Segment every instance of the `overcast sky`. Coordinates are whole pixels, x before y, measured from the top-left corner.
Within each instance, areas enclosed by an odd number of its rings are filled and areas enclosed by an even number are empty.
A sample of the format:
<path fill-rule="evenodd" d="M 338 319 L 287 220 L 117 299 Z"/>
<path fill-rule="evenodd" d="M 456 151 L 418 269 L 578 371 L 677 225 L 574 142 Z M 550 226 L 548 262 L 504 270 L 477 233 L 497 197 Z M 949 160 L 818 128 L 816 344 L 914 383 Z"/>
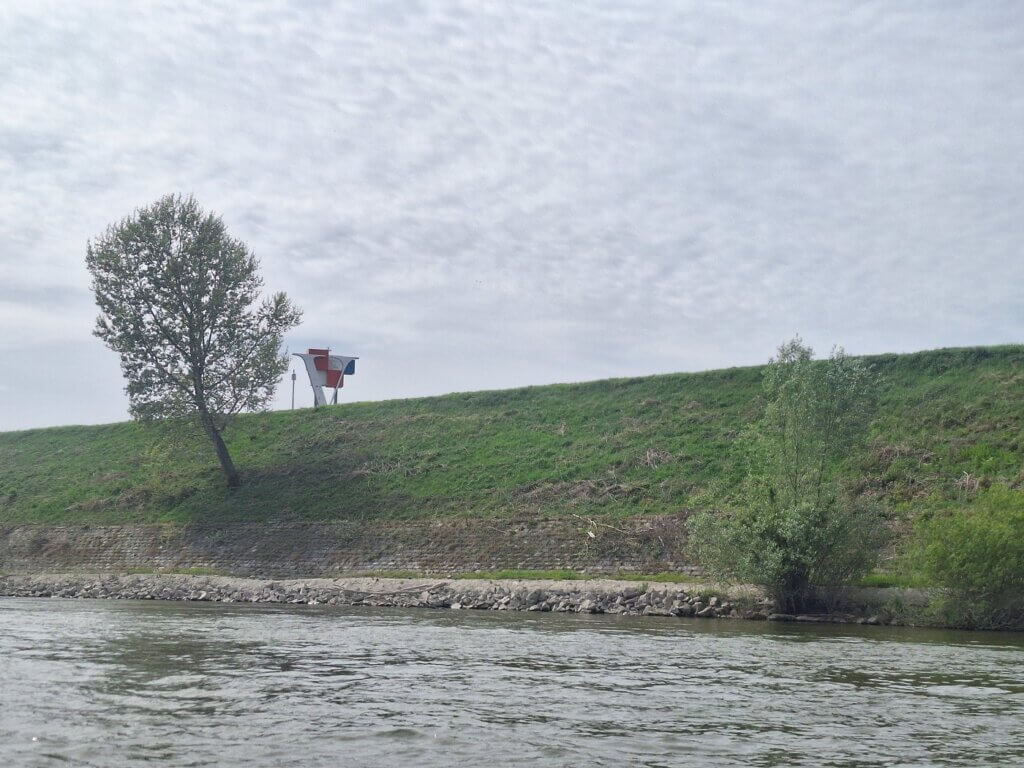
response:
<path fill-rule="evenodd" d="M 192 193 L 260 257 L 268 289 L 286 291 L 305 311 L 304 323 L 285 340 L 293 350 L 322 345 L 362 358 L 341 399 L 376 399 L 760 363 L 797 330 L 822 353 L 837 342 L 856 354 L 1024 340 L 1024 2 L 672 2 L 665 0 L 506 2 L 184 2 L 142 3 L 27 0 L 0 4 L 0 429 L 121 420 L 127 415 L 117 357 L 90 334 L 96 312 L 84 263 L 86 242 L 113 222 L 169 192 Z M 308 386 L 299 387 L 299 405 L 312 403 Z M 276 407 L 288 407 L 283 386 Z"/>

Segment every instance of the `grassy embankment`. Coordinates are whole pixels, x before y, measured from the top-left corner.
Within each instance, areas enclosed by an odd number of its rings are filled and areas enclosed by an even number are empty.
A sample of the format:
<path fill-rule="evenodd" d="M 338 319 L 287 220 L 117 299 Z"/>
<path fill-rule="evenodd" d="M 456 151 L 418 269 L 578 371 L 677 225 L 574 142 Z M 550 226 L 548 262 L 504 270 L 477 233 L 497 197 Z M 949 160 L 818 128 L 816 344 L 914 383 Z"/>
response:
<path fill-rule="evenodd" d="M 464 394 L 242 416 L 228 429 L 228 444 L 244 477 L 244 488 L 228 493 L 207 441 L 132 423 L 0 433 L 0 522 L 112 524 L 146 522 L 402 519 L 454 515 L 491 516 L 625 515 L 666 513 L 727 502 L 738 475 L 729 448 L 741 428 L 759 414 L 761 367 Z M 882 376 L 884 391 L 868 454 L 843 469 L 857 492 L 884 499 L 897 525 L 924 511 L 958 504 L 993 480 L 1019 486 L 1024 479 L 1024 345 L 945 350 L 868 358 Z"/>

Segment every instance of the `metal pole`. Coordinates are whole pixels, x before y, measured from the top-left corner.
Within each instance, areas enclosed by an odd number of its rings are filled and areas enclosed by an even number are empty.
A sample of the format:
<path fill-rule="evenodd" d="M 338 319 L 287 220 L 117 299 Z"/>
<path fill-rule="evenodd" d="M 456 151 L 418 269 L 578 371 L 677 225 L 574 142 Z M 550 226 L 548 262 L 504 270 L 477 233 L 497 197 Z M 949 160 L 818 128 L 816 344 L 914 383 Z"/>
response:
<path fill-rule="evenodd" d="M 295 404 L 295 390 L 296 374 L 293 369 L 291 376 L 292 387 L 291 396 L 291 409 L 294 410 Z"/>

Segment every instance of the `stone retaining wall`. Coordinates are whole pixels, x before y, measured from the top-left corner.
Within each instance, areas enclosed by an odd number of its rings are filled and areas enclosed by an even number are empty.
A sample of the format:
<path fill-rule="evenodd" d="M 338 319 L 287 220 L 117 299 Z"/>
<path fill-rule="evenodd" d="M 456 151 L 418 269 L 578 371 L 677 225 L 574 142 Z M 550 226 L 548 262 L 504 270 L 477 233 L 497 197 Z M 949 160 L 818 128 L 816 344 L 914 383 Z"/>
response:
<path fill-rule="evenodd" d="M 568 518 L 550 519 L 452 518 L 416 521 L 352 521 L 325 523 L 225 524 L 93 526 L 0 525 L 0 572 L 39 572 L 70 571 L 108 572 L 141 570 L 176 571 L 200 569 L 242 576 L 275 578 L 399 571 L 446 574 L 513 569 L 542 570 L 567 569 L 596 574 L 678 572 L 697 575 L 700 569 L 684 560 L 684 516 L 641 516 L 609 521 Z"/>

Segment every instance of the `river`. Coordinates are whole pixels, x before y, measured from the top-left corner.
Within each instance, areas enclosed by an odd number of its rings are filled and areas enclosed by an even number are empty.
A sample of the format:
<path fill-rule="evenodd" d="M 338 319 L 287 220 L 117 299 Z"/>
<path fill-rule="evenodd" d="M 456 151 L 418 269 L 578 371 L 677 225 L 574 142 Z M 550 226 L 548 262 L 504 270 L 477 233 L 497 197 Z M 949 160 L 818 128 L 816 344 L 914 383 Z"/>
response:
<path fill-rule="evenodd" d="M 304 766 L 792 766 L 1024 766 L 1024 636 L 876 627 L 787 625 L 725 620 L 619 618 L 606 616 L 158 602 L 0 599 L 0 766 Z"/>

